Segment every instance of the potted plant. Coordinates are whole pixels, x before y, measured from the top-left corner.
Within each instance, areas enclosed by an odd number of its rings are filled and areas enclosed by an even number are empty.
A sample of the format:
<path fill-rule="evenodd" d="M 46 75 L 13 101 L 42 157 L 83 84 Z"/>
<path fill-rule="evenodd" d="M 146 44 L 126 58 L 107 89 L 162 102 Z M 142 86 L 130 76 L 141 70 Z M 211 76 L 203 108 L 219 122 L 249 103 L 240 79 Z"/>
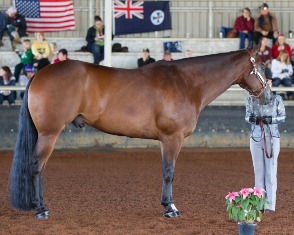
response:
<path fill-rule="evenodd" d="M 265 190 L 256 188 L 244 188 L 239 192 L 231 192 L 225 197 L 226 199 L 227 211 L 229 215 L 229 218 L 233 219 L 237 222 L 238 220 L 239 230 L 239 235 L 248 234 L 254 234 L 256 225 L 256 221 L 259 222 L 261 221 L 263 213 L 267 207 L 268 203 L 265 199 Z"/>

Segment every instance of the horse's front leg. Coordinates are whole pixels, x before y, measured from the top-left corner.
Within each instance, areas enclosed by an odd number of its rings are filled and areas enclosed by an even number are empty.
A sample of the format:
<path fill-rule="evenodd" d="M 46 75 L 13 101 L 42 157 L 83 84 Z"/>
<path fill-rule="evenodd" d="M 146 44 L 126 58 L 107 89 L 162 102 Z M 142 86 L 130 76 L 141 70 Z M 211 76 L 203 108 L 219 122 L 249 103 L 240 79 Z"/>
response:
<path fill-rule="evenodd" d="M 182 138 L 169 138 L 169 140 L 163 141 L 161 141 L 162 165 L 162 170 L 163 180 L 162 189 L 161 204 L 164 206 L 165 210 L 164 217 L 170 218 L 173 217 L 178 217 L 180 214 L 175 205 L 173 201 L 172 192 L 172 185 L 174 177 L 175 166 L 177 157 L 181 148 L 182 142 Z"/>

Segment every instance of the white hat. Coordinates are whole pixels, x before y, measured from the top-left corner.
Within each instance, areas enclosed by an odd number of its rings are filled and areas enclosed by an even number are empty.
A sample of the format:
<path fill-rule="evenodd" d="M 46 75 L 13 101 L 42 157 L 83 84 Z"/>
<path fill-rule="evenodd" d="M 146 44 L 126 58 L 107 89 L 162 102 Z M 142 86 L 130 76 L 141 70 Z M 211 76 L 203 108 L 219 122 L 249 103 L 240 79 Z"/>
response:
<path fill-rule="evenodd" d="M 17 9 L 13 6 L 12 6 L 9 8 L 8 9 L 6 12 L 9 16 L 9 14 L 13 14 L 17 13 Z"/>

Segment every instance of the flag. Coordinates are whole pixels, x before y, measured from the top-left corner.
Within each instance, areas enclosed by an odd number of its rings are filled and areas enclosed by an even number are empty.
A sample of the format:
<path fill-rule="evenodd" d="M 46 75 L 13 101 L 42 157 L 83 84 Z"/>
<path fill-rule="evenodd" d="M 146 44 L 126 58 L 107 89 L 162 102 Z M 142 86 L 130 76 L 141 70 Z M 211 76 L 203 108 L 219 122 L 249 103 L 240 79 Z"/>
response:
<path fill-rule="evenodd" d="M 113 0 L 114 31 L 114 35 L 130 34 L 137 33 L 150 32 L 171 29 L 171 18 L 170 14 L 169 1 L 154 1 L 154 2 L 139 0 L 141 1 L 135 1 L 129 0 L 123 1 L 117 0 Z"/>
<path fill-rule="evenodd" d="M 27 32 L 33 33 L 34 32 L 53 32 L 70 30 L 74 30 L 75 28 L 74 9 L 72 0 L 15 0 L 15 5 L 20 15 L 24 16 L 26 20 L 27 26 Z"/>

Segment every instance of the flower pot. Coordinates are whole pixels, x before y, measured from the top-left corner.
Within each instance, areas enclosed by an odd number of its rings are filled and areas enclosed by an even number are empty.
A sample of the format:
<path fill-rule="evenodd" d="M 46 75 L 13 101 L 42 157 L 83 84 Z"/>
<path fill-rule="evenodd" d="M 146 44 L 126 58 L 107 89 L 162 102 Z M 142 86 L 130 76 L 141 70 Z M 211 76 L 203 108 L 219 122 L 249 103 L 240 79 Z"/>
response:
<path fill-rule="evenodd" d="M 239 230 L 239 235 L 254 235 L 255 233 L 256 224 L 250 224 L 242 222 L 238 222 Z"/>

